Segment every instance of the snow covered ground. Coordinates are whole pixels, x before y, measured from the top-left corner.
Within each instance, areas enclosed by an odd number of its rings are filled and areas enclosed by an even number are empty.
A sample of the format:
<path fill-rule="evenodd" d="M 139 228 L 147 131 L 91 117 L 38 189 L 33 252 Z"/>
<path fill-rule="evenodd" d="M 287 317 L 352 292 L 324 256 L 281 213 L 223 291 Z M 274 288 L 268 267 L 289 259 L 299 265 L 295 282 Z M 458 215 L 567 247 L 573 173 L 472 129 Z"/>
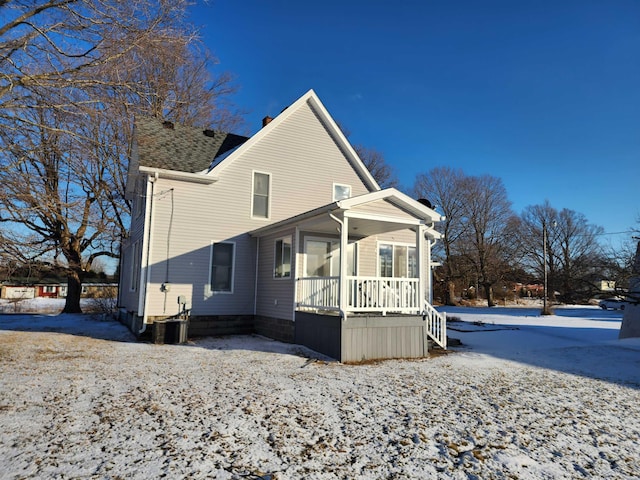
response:
<path fill-rule="evenodd" d="M 462 321 L 452 321 L 449 334 L 463 342 L 449 353 L 413 361 L 391 361 L 355 366 L 340 365 L 304 348 L 254 336 L 197 339 L 181 346 L 136 343 L 123 325 L 96 317 L 77 315 L 0 315 L 0 478 L 251 478 L 255 479 L 412 478 L 488 478 L 640 478 L 640 340 L 616 340 L 622 313 L 587 307 L 558 308 L 554 317 L 538 317 L 538 308 L 446 308 Z"/>

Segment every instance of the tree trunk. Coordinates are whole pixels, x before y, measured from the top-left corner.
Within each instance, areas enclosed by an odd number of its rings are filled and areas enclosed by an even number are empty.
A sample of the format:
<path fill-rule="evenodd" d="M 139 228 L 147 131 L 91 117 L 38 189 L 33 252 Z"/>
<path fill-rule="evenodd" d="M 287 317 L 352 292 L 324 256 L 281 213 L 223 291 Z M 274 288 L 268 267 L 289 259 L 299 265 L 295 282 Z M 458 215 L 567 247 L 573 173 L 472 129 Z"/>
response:
<path fill-rule="evenodd" d="M 67 277 L 67 294 L 64 308 L 62 313 L 82 313 L 80 302 L 82 285 L 81 272 L 74 270 L 70 270 Z"/>
<path fill-rule="evenodd" d="M 493 300 L 492 290 L 492 287 L 490 283 L 484 283 L 483 286 L 484 286 L 485 294 L 487 301 L 487 306 L 490 307 L 496 306 Z"/>
<path fill-rule="evenodd" d="M 448 281 L 446 285 L 445 298 L 445 305 L 454 306 L 456 305 L 455 300 L 454 302 L 455 294 L 455 283 L 451 281 Z"/>

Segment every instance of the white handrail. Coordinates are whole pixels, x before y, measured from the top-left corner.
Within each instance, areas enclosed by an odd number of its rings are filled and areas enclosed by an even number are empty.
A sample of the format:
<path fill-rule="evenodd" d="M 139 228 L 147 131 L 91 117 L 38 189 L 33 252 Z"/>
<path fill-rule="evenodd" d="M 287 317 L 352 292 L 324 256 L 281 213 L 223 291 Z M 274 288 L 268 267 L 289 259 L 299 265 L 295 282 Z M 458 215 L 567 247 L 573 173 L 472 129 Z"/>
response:
<path fill-rule="evenodd" d="M 432 340 L 445 350 L 447 349 L 446 314 L 445 312 L 438 312 L 432 305 L 425 301 L 425 315 L 427 324 L 426 333 Z"/>

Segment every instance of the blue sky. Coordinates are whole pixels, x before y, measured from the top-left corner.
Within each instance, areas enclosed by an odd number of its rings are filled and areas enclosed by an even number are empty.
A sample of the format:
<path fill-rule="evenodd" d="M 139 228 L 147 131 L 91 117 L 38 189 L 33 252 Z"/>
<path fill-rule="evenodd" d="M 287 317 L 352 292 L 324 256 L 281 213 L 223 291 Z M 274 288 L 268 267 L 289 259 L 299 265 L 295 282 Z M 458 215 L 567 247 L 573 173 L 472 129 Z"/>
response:
<path fill-rule="evenodd" d="M 618 232 L 640 227 L 637 220 L 640 215 L 640 0 L 521 1 L 374 1 L 355 0 L 314 2 L 275 0 L 266 1 L 212 0 L 194 7 L 193 19 L 207 44 L 220 61 L 218 68 L 233 73 L 240 88 L 232 101 L 246 112 L 247 133 L 256 132 L 264 115 L 274 116 L 312 87 L 335 119 L 351 132 L 351 141 L 381 151 L 405 187 L 410 188 L 416 175 L 441 165 L 459 168 L 469 175 L 488 174 L 502 178 L 516 212 L 547 200 L 557 209 L 568 208 L 584 214 L 591 223 L 604 227 L 607 232 Z M 616 243 L 630 234 L 605 236 Z"/>

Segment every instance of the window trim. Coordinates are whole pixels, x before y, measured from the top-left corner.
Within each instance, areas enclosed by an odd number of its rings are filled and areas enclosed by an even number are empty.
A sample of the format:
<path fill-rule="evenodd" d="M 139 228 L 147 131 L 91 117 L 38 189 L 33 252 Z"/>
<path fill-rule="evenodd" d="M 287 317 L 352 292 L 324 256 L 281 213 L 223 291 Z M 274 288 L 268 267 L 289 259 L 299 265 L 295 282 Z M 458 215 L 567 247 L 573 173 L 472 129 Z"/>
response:
<path fill-rule="evenodd" d="M 332 201 L 337 201 L 352 197 L 352 186 L 348 184 L 344 184 L 335 182 L 333 184 Z M 349 190 L 349 194 L 347 197 L 341 198 L 340 199 L 336 198 L 336 187 L 347 187 Z"/>
<path fill-rule="evenodd" d="M 274 239 L 274 259 L 273 274 L 273 278 L 277 280 L 290 280 L 292 277 L 293 251 L 293 246 L 292 235 L 285 235 L 285 236 Z M 278 250 L 277 248 L 278 242 L 282 242 L 283 249 L 287 239 L 289 246 L 290 250 L 289 263 L 289 270 L 288 275 L 278 276 L 276 275 L 278 267 L 279 266 L 277 262 L 278 256 Z M 282 258 L 284 258 L 284 252 L 282 252 Z"/>
<path fill-rule="evenodd" d="M 209 267 L 207 287 L 207 293 L 212 294 L 234 294 L 235 277 L 235 273 L 236 247 L 236 242 L 230 241 L 213 241 L 212 239 L 210 246 L 210 252 Z M 230 290 L 214 290 L 212 287 L 212 272 L 213 262 L 214 246 L 217 244 L 227 244 L 232 246 L 231 267 Z"/>
<path fill-rule="evenodd" d="M 268 220 L 271 218 L 272 182 L 272 173 L 256 170 L 252 170 L 250 207 L 251 215 L 251 219 Z M 260 216 L 255 214 L 254 210 L 255 186 L 255 182 L 256 174 L 266 175 L 268 178 L 267 208 L 266 216 Z"/>

